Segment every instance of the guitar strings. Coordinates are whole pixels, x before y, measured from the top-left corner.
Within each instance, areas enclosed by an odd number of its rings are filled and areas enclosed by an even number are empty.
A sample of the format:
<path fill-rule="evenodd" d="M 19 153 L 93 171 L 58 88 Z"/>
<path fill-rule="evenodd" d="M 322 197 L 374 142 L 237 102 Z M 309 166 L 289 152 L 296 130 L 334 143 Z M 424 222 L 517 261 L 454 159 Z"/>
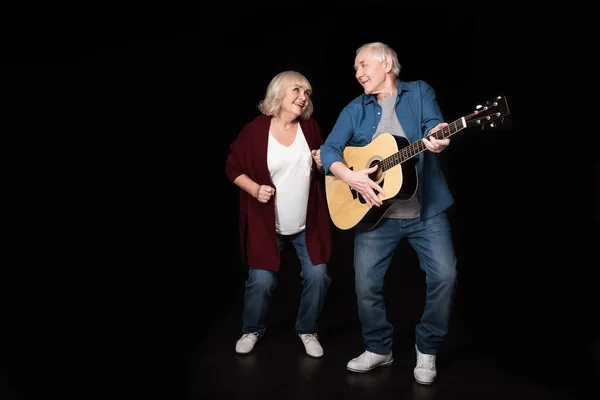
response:
<path fill-rule="evenodd" d="M 410 159 L 416 155 L 422 152 L 426 149 L 421 140 L 418 141 L 403 148 L 397 152 L 387 157 L 380 162 L 381 171 L 383 172 Z M 448 126 L 441 129 L 432 134 L 436 139 L 444 139 L 465 128 L 461 118 L 449 124 Z"/>

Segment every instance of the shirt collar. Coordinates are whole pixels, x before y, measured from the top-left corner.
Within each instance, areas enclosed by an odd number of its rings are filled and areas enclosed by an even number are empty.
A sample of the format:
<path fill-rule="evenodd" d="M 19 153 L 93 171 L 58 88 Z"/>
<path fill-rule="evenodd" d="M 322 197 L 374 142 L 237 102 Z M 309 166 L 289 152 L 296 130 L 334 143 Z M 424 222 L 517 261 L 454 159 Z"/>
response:
<path fill-rule="evenodd" d="M 400 80 L 397 81 L 398 85 L 398 97 L 400 96 L 401 92 L 406 90 L 410 90 L 404 82 Z M 364 104 L 367 104 L 373 102 L 377 102 L 376 95 L 365 95 L 364 100 Z"/>

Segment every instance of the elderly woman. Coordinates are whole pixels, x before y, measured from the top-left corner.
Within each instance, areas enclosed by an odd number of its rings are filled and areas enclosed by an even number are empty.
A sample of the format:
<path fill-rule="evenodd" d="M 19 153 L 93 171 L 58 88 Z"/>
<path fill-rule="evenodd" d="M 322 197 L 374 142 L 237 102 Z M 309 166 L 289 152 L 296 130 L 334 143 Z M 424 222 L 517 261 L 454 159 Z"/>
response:
<path fill-rule="evenodd" d="M 276 282 L 281 260 L 280 254 L 286 242 L 292 243 L 301 265 L 302 291 L 295 327 L 309 357 L 322 357 L 323 351 L 317 335 L 317 324 L 331 280 L 326 268 L 331 252 L 331 224 L 324 193 L 324 178 L 319 150 L 323 140 L 319 125 L 311 117 L 313 110 L 311 99 L 312 88 L 306 77 L 295 71 L 284 71 L 275 76 L 268 85 L 264 99 L 258 105 L 261 114 L 244 126 L 236 139 L 231 144 L 225 170 L 228 179 L 240 188 L 239 203 L 239 228 L 242 255 L 249 268 L 245 289 L 242 335 L 236 344 L 236 353 L 248 354 L 265 332 L 264 319 Z"/>

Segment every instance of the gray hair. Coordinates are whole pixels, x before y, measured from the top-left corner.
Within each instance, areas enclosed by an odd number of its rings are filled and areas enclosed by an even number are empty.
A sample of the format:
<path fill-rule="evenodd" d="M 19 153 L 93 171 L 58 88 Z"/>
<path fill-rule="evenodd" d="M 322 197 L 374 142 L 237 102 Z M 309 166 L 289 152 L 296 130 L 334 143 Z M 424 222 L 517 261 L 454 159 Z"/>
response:
<path fill-rule="evenodd" d="M 290 70 L 281 72 L 274 77 L 268 85 L 264 99 L 259 102 L 258 107 L 261 113 L 268 116 L 276 116 L 281 108 L 282 100 L 286 89 L 297 84 L 306 90 L 312 92 L 312 86 L 306 77 L 297 71 Z M 307 103 L 300 116 L 300 119 L 309 119 L 313 112 L 313 104 L 309 96 L 307 96 Z"/>
<path fill-rule="evenodd" d="M 372 42 L 363 45 L 356 50 L 356 55 L 363 50 L 369 49 L 370 51 L 371 58 L 379 62 L 385 61 L 386 57 L 390 57 L 392 61 L 392 71 L 394 75 L 398 78 L 401 70 L 401 66 L 398 60 L 396 51 L 387 45 L 383 43 L 379 42 Z"/>

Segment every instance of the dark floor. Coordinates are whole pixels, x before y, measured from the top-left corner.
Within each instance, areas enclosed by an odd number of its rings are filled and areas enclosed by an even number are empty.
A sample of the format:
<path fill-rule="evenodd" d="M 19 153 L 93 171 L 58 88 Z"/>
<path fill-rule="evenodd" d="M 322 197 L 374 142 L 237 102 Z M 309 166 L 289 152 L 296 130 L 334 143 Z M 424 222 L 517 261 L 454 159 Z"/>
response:
<path fill-rule="evenodd" d="M 510 255 L 488 257 L 480 247 L 467 254 L 466 245 L 476 246 L 477 241 L 461 233 L 463 228 L 455 224 L 460 268 L 455 310 L 447 339 L 438 357 L 438 381 L 429 388 L 414 383 L 414 328 L 423 306 L 424 280 L 409 246 L 403 244 L 388 274 L 386 292 L 390 319 L 395 326 L 394 365 L 365 374 L 354 374 L 345 369 L 346 362 L 363 351 L 356 310 L 351 269 L 347 257 L 349 235 L 336 233 L 336 250 L 330 268 L 333 281 L 321 320 L 320 338 L 326 354 L 321 360 L 307 357 L 293 329 L 300 288 L 299 267 L 288 252 L 284 257 L 287 267 L 282 271 L 267 319 L 268 332 L 249 356 L 236 355 L 234 345 L 240 334 L 244 271 L 239 261 L 233 232 L 216 228 L 208 238 L 201 238 L 196 228 L 206 222 L 194 217 L 112 217 L 69 221 L 43 221 L 3 225 L 2 292 L 0 296 L 0 400 L 60 398 L 95 399 L 359 399 L 592 399 L 600 376 L 600 343 L 593 327 L 597 318 L 595 280 L 580 280 L 577 273 L 549 276 L 543 284 L 536 281 L 538 268 L 525 269 L 522 263 L 510 265 Z M 587 260 L 571 258 L 569 267 L 580 272 L 589 271 Z M 214 252 L 217 244 L 226 248 Z"/>

